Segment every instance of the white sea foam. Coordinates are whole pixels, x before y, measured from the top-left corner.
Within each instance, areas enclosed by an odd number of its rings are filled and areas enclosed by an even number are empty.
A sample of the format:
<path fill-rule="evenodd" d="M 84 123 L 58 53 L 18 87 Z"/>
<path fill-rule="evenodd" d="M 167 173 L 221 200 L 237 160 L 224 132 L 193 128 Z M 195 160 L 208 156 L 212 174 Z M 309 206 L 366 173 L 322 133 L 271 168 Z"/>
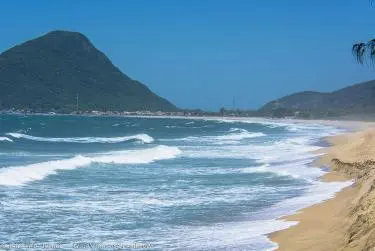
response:
<path fill-rule="evenodd" d="M 256 213 L 251 213 L 248 219 L 257 221 L 261 218 L 260 222 L 269 222 L 269 227 L 273 227 L 275 229 L 270 232 L 263 232 L 264 228 L 260 227 L 259 231 L 264 234 L 268 234 L 272 232 L 279 231 L 294 225 L 298 224 L 298 222 L 294 222 L 290 226 L 286 225 L 286 221 L 279 219 L 284 216 L 293 214 L 304 208 L 314 205 L 327 200 L 334 197 L 336 193 L 349 186 L 353 183 L 352 181 L 340 182 L 328 182 L 314 181 L 311 185 L 307 186 L 304 195 L 285 200 L 280 202 L 269 208 Z M 264 239 L 261 243 L 265 241 L 274 246 L 271 250 L 275 250 L 277 247 L 277 245 L 264 236 Z M 265 218 L 271 220 L 264 220 Z"/>
<path fill-rule="evenodd" d="M 289 221 L 288 222 L 275 220 L 260 220 L 256 221 L 229 222 L 212 224 L 207 226 L 186 226 L 179 228 L 173 230 L 168 238 L 170 245 L 178 245 L 177 250 L 202 250 L 202 242 L 204 245 L 204 250 L 255 250 L 260 251 L 273 250 L 276 246 L 276 245 L 267 241 L 266 235 L 276 231 L 290 227 L 297 224 L 297 222 Z"/>
<path fill-rule="evenodd" d="M 193 158 L 230 158 L 253 159 L 262 164 L 269 164 L 274 162 L 297 161 L 308 159 L 319 156 L 320 154 L 312 152 L 321 148 L 322 147 L 306 144 L 305 143 L 310 141 L 310 137 L 301 136 L 293 138 L 279 140 L 272 142 L 268 142 L 264 144 L 233 144 L 231 145 L 227 144 L 212 146 L 184 146 L 184 155 Z"/>
<path fill-rule="evenodd" d="M 306 160 L 294 161 L 287 163 L 274 165 L 266 164 L 256 167 L 248 167 L 241 169 L 242 172 L 247 173 L 269 173 L 274 174 L 280 176 L 289 176 L 298 179 L 303 179 L 310 182 L 314 182 L 317 178 L 321 176 L 325 173 L 322 169 L 318 168 L 313 168 L 309 165 L 312 160 L 308 158 Z"/>
<path fill-rule="evenodd" d="M 204 120 L 209 121 L 216 121 L 219 123 L 233 123 L 256 124 L 260 124 L 266 126 L 270 128 L 284 128 L 291 132 L 299 132 L 309 130 L 309 131 L 318 130 L 323 130 L 329 135 L 333 135 L 345 132 L 345 130 L 331 126 L 313 123 L 307 123 L 293 120 L 283 119 L 284 120 L 279 119 L 275 120 L 276 119 L 254 118 L 223 118 L 225 119 L 217 118 L 204 118 Z"/>
<path fill-rule="evenodd" d="M 349 186 L 353 184 L 353 181 L 337 182 L 323 182 L 317 180 L 312 183 L 312 185 L 308 186 L 305 191 L 304 195 L 283 201 L 277 204 L 269 210 L 273 209 L 278 212 L 278 214 L 288 215 L 296 212 L 304 208 L 324 201 L 334 197 L 336 193 Z"/>
<path fill-rule="evenodd" d="M 157 147 L 139 150 L 133 150 L 113 152 L 110 153 L 92 156 L 83 156 L 79 155 L 75 157 L 68 159 L 50 161 L 28 165 L 22 166 L 16 166 L 0 168 L 0 185 L 11 186 L 20 186 L 32 181 L 41 180 L 50 175 L 55 174 L 60 170 L 70 170 L 90 165 L 92 163 L 103 163 L 126 164 L 144 164 L 159 160 L 173 158 L 182 152 L 176 147 L 170 147 L 161 145 Z"/>
<path fill-rule="evenodd" d="M 296 197 L 290 199 L 284 200 L 260 212 L 254 212 L 248 215 L 250 220 L 269 219 L 279 219 L 284 216 L 293 214 L 304 208 L 308 207 L 313 205 L 327 200 L 334 197 L 336 193 L 349 186 L 353 184 L 353 181 L 339 182 L 324 182 L 317 180 L 308 185 L 304 187 L 304 195 Z M 285 222 L 282 220 L 276 220 L 276 223 Z"/>
<path fill-rule="evenodd" d="M 248 138 L 252 138 L 266 136 L 264 133 L 260 132 L 250 132 L 244 129 L 238 128 L 231 128 L 229 132 L 229 134 L 213 137 L 212 137 L 213 139 L 222 140 L 240 140 Z"/>
<path fill-rule="evenodd" d="M 231 128 L 230 130 L 223 135 L 211 136 L 192 136 L 170 140 L 167 141 L 183 141 L 195 143 L 206 143 L 216 145 L 220 145 L 237 144 L 241 142 L 239 141 L 246 139 L 266 136 L 264 133 L 260 132 L 250 132 L 244 129 L 238 128 Z"/>
<path fill-rule="evenodd" d="M 24 139 L 36 141 L 47 142 L 54 142 L 77 143 L 119 143 L 128 141 L 132 140 L 136 140 L 140 141 L 144 143 L 151 143 L 155 140 L 152 137 L 146 134 L 138 134 L 129 136 L 117 137 L 92 137 L 58 138 L 40 137 L 19 133 L 7 133 L 7 135 L 17 139 L 23 138 Z"/>
<path fill-rule="evenodd" d="M 13 140 L 7 137 L 0 137 L 0 141 L 13 142 Z"/>
<path fill-rule="evenodd" d="M 300 178 L 302 177 L 298 174 L 290 172 L 290 170 L 283 168 L 285 169 L 280 168 L 279 166 L 275 167 L 270 167 L 270 165 L 266 164 L 258 167 L 252 167 L 244 168 L 243 167 L 242 172 L 247 173 L 270 173 L 275 174 L 281 176 L 289 176 L 295 178 Z"/>
<path fill-rule="evenodd" d="M 111 152 L 108 154 L 97 155 L 91 158 L 93 162 L 103 163 L 126 164 L 146 164 L 154 161 L 173 158 L 182 152 L 179 148 L 161 145 L 151 148 L 139 150 L 132 150 Z"/>

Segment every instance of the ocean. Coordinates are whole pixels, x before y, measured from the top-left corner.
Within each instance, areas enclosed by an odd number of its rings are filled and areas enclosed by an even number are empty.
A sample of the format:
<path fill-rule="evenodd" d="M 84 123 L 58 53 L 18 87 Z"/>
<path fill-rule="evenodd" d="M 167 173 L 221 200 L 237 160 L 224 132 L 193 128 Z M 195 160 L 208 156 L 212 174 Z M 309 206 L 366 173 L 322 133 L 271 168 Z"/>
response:
<path fill-rule="evenodd" d="M 325 167 L 315 168 L 311 163 L 320 155 L 314 151 L 326 146 L 323 137 L 344 132 L 343 129 L 317 124 L 287 121 L 252 119 L 211 119 L 116 117 L 50 116 L 0 115 L 0 245 L 33 244 L 26 250 L 40 250 L 37 244 L 45 243 L 60 245 L 58 249 L 71 250 L 112 250 L 116 249 L 127 250 L 135 246 L 149 250 L 274 250 L 278 245 L 269 241 L 266 234 L 298 224 L 296 222 L 286 222 L 277 218 L 294 213 L 300 209 L 330 198 L 350 182 L 322 183 L 319 179 L 326 171 Z"/>

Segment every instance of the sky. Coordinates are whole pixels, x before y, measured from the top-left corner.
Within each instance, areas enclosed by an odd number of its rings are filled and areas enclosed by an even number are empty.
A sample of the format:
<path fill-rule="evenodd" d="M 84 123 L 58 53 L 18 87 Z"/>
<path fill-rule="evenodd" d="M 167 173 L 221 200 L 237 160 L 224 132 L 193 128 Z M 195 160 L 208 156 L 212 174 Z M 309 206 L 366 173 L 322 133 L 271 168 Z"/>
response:
<path fill-rule="evenodd" d="M 0 47 L 1 52 L 15 45 L 44 34 L 53 30 L 79 31 L 88 37 L 95 46 L 102 51 L 127 75 L 146 84 L 150 89 L 182 108 L 198 108 L 215 111 L 221 107 L 232 108 L 235 97 L 235 108 L 246 109 L 255 109 L 267 102 L 295 92 L 308 90 L 321 91 L 331 91 L 350 85 L 375 78 L 375 69 L 358 65 L 353 58 L 351 51 L 352 44 L 359 41 L 365 41 L 375 38 L 375 7 L 371 7 L 369 0 L 316 0 L 312 1 L 290 0 L 104 0 L 57 0 L 51 1 L 5 0 L 0 2 L 0 28 L 1 32 Z"/>

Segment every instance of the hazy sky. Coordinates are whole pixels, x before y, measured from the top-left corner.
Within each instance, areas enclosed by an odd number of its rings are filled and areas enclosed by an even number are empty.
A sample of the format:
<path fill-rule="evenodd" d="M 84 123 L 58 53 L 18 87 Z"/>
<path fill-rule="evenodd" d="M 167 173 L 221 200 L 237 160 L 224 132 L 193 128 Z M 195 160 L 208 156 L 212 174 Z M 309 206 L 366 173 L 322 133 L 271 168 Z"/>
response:
<path fill-rule="evenodd" d="M 267 101 L 298 91 L 305 90 L 329 91 L 366 80 L 375 79 L 375 70 L 357 65 L 351 54 L 351 45 L 357 41 L 375 38 L 375 7 L 371 7 L 368 0 L 316 0 L 312 1 L 290 0 L 223 0 L 174 0 L 168 1 L 158 0 L 76 1 L 70 0 L 24 1 L 1 1 L 0 28 L 1 32 L 0 51 L 55 29 L 69 30 L 82 32 L 126 74 L 146 84 L 154 91 L 183 108 L 202 108 L 208 110 L 217 110 L 222 106 L 232 107 L 232 97 L 236 96 L 236 106 L 242 108 L 257 108 Z"/>

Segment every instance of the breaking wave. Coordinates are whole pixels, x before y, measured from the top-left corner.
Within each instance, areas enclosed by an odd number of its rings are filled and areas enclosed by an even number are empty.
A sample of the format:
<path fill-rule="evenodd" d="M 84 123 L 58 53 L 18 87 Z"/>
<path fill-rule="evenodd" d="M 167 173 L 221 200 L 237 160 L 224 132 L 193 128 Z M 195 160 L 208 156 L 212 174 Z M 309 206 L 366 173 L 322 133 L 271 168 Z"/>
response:
<path fill-rule="evenodd" d="M 13 140 L 7 137 L 0 137 L 0 141 L 14 142 L 13 141 Z"/>
<path fill-rule="evenodd" d="M 210 143 L 215 145 L 230 144 L 235 144 L 239 143 L 239 141 L 250 138 L 253 138 L 266 136 L 264 133 L 260 132 L 250 132 L 244 129 L 238 128 L 231 128 L 227 134 L 214 136 L 191 136 L 183 138 L 175 139 L 171 140 L 174 141 L 185 141 L 189 142 L 206 143 Z"/>
<path fill-rule="evenodd" d="M 147 149 L 137 150 L 120 151 L 100 154 L 93 156 L 85 156 L 79 155 L 69 159 L 57 160 L 49 161 L 33 164 L 22 166 L 15 166 L 0 168 L 0 185 L 7 186 L 19 186 L 34 181 L 41 180 L 50 175 L 56 174 L 60 170 L 72 170 L 81 167 L 86 167 L 93 163 L 134 164 L 145 164 L 160 160 L 173 158 L 182 152 L 176 147 L 171 147 L 160 145 L 159 146 Z"/>
<path fill-rule="evenodd" d="M 229 130 L 229 134 L 215 137 L 218 139 L 229 140 L 240 140 L 248 138 L 262 137 L 267 135 L 261 132 L 250 132 L 244 129 L 238 128 L 232 128 Z"/>
<path fill-rule="evenodd" d="M 10 136 L 17 139 L 21 139 L 19 138 L 30 140 L 44 142 L 53 142 L 76 143 L 119 143 L 128 141 L 132 140 L 136 140 L 140 141 L 144 143 L 151 143 L 155 140 L 152 137 L 147 134 L 138 134 L 130 136 L 118 137 L 87 137 L 65 138 L 58 138 L 40 137 L 19 133 L 7 133 L 6 135 Z"/>

